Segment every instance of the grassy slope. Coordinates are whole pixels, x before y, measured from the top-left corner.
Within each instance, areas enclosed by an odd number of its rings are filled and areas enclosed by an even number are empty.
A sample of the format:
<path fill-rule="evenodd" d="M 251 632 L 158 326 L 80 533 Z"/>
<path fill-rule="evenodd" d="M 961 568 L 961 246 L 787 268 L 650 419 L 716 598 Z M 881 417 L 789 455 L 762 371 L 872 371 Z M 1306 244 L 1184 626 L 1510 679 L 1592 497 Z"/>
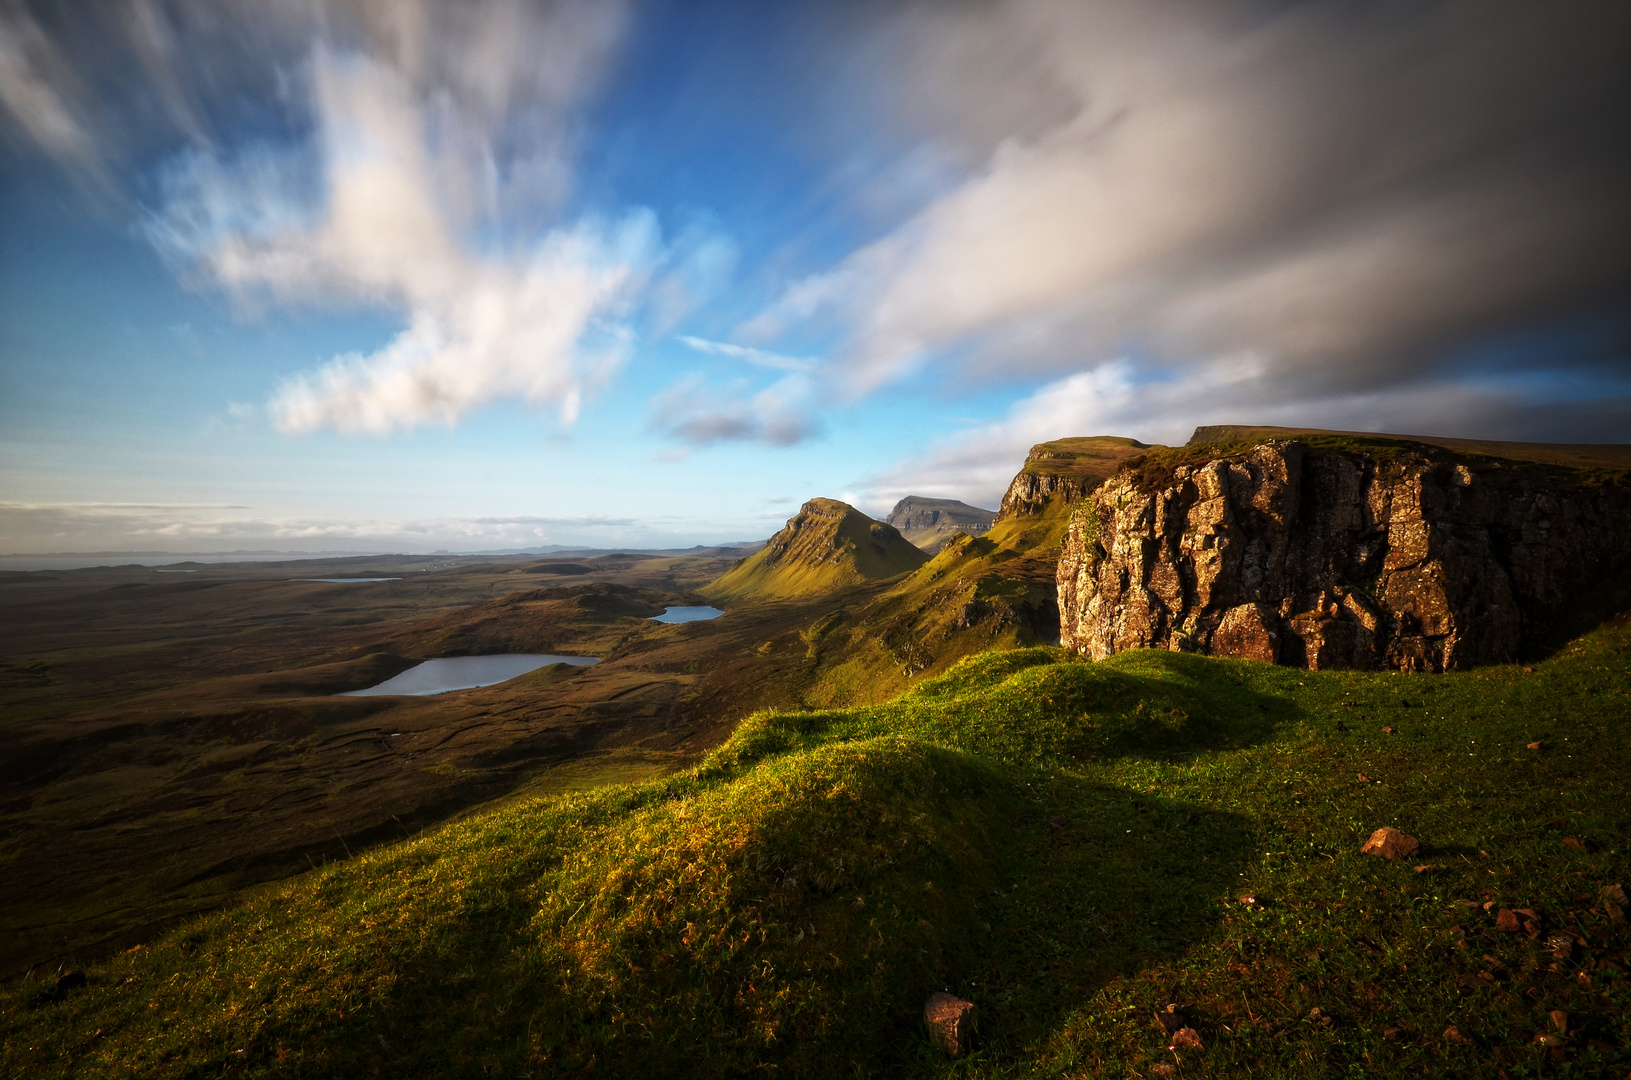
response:
<path fill-rule="evenodd" d="M 27 1007 L 38 981 L 4 988 L 5 1075 L 541 1075 L 592 1067 L 602 1075 L 734 1075 L 774 1064 L 779 1075 L 1144 1075 L 1174 1056 L 1149 1014 L 1168 1000 L 1184 1005 L 1209 1046 L 1182 1059 L 1183 1076 L 1538 1075 L 1557 1053 L 1579 1075 L 1621 1075 L 1631 1065 L 1626 923 L 1610 919 L 1599 890 L 1631 881 L 1627 854 L 1631 629 L 1603 628 L 1527 674 L 1513 667 L 1441 676 L 1310 672 L 1166 653 L 1132 652 L 1092 665 L 1050 648 L 983 654 L 877 708 L 754 716 L 697 770 L 663 781 L 518 803 L 300 878 L 89 970 L 90 984 L 59 1002 Z M 926 994 L 945 986 L 981 1005 L 983 1045 L 973 1058 L 949 1065 L 930 1051 L 915 1022 Z M 1560 962 L 1527 937 L 1494 933 L 1494 914 L 1460 900 L 1534 909 L 1585 943 Z M 1422 871 L 1356 854 L 1366 834 L 1387 823 L 1423 838 Z M 1555 1009 L 1567 1015 L 1568 1043 L 1553 1050 L 1532 1043 Z"/>
<path fill-rule="evenodd" d="M 1059 439 L 1034 446 L 1021 471 L 1038 475 L 1057 475 L 1088 478 L 1101 481 L 1112 475 L 1129 458 L 1147 450 L 1161 448 L 1159 444 L 1145 444 L 1130 438 L 1114 436 L 1086 436 Z"/>
<path fill-rule="evenodd" d="M 1404 444 L 1407 449 L 1440 449 L 1460 457 L 1506 459 L 1574 469 L 1620 471 L 1631 469 L 1631 444 L 1550 444 L 1459 439 L 1433 436 L 1399 435 L 1298 428 L 1227 425 L 1198 427 L 1186 447 L 1192 450 L 1209 447 L 1212 457 L 1223 451 L 1217 445 L 1224 444 L 1231 453 L 1237 445 L 1252 446 L 1271 439 L 1299 438 L 1312 439 L 1317 445 L 1339 446 L 1349 444 L 1365 448 Z"/>
<path fill-rule="evenodd" d="M 841 502 L 820 498 L 808 501 L 797 516 L 760 551 L 747 558 L 702 590 L 704 595 L 721 601 L 784 599 L 817 595 L 845 587 L 908 572 L 925 563 L 927 556 L 904 539 L 893 527 L 876 521 Z"/>

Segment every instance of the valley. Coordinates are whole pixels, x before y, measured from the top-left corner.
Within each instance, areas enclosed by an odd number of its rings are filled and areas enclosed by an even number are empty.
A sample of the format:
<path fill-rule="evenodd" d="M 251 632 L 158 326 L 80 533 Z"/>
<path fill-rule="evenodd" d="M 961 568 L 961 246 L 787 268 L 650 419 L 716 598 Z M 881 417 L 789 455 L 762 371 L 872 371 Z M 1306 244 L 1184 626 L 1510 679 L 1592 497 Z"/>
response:
<path fill-rule="evenodd" d="M 137 1055 L 153 1075 L 226 1067 L 216 1045 L 274 1075 L 293 1051 L 305 1070 L 354 1072 L 373 1060 L 409 1074 L 586 1067 L 611 1060 L 620 1076 L 720 1055 L 702 1076 L 778 1061 L 796 1076 L 859 1070 L 943 1074 L 911 1018 L 931 983 L 978 1001 L 987 1026 L 969 1075 L 1147 1069 L 1162 1058 L 1146 1029 L 1109 1019 L 1178 999 L 1217 1052 L 1175 1061 L 1188 1073 L 1302 1075 L 1310 1060 L 1385 1062 L 1390 1072 L 1624 1058 L 1623 909 L 1597 899 L 1630 878 L 1623 803 L 1630 687 L 1621 536 L 1603 531 L 1587 589 L 1566 567 L 1519 616 L 1575 619 L 1502 655 L 1441 652 L 1443 674 L 1378 670 L 1360 654 L 1277 653 L 1261 664 L 1226 631 L 1063 649 L 1090 617 L 1124 635 L 1134 613 L 1201 605 L 1193 570 L 1160 585 L 1160 507 L 1189 505 L 1163 488 L 1192 474 L 1306 456 L 1311 485 L 1344 458 L 1519 484 L 1543 475 L 1551 501 L 1619 499 L 1631 460 L 1624 448 L 1453 446 L 1340 433 L 1230 428 L 1169 449 L 1106 436 L 1035 446 L 987 528 L 948 532 L 932 555 L 840 501 L 813 499 L 759 550 L 464 559 L 391 557 L 189 567 L 184 575 L 134 566 L 0 575 L 0 905 L 10 1000 L 9 1068 Z M 1541 908 L 1585 944 L 1561 967 L 1487 943 L 1519 998 L 1477 981 L 1441 940 L 1485 902 Z M 508 680 L 436 695 L 358 694 L 429 661 L 530 656 L 542 665 Z M 1412 870 L 1356 855 L 1370 828 L 1391 822 L 1423 834 L 1424 861 Z M 259 1000 L 259 1028 L 204 1017 L 189 1001 Z M 1223 540 L 1251 546 L 1260 490 L 1245 486 Z M 1274 634 L 1301 633 L 1298 610 L 1241 593 Z M 1582 1036 L 1568 1043 L 1523 1043 L 1555 1005 Z M 60 1001 L 37 987 L 84 968 L 92 990 Z M 1381 540 L 1401 551 L 1412 521 L 1449 529 L 1427 508 Z M 1399 967 L 1381 998 L 1372 953 Z M 1153 599 L 1115 584 L 1114 556 Z M 711 1020 L 699 1028 L 675 1023 L 674 1001 Z M 141 985 L 132 1015 L 111 986 Z M 179 999 L 153 981 L 171 976 L 191 988 Z M 1575 516 L 1541 531 L 1566 543 Z M 1076 581 L 1097 573 L 1090 605 Z M 33 1024 L 61 1013 L 48 1040 Z M 596 1018 L 572 1035 L 566 1015 Z"/>

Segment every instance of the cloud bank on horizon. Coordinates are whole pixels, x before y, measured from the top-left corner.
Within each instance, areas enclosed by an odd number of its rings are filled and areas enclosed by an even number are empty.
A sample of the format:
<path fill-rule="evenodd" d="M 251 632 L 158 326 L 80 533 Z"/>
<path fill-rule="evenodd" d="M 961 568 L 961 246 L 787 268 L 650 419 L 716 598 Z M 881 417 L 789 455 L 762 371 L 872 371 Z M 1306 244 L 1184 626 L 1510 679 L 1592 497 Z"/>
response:
<path fill-rule="evenodd" d="M 457 422 L 498 401 L 521 400 L 569 428 L 597 398 L 641 392 L 648 433 L 676 450 L 795 446 L 834 430 L 862 402 L 893 399 L 981 414 L 963 426 L 925 419 L 920 450 L 855 481 L 873 509 L 909 492 L 991 502 L 1030 443 L 1065 435 L 1113 433 L 1172 443 L 1201 422 L 1257 422 L 1563 441 L 1631 441 L 1631 138 L 1631 8 L 1607 0 L 1559 6 L 1500 0 L 1384 4 L 1013 0 L 982 4 L 791 4 L 774 18 L 755 6 L 523 0 L 279 0 L 239 5 L 123 0 L 84 20 L 15 0 L 0 8 L 0 95 L 13 143 L 53 159 L 90 202 L 132 221 L 190 287 L 226 296 L 243 314 L 358 308 L 389 313 L 398 328 L 375 349 L 334 355 L 268 389 L 263 416 L 279 431 L 383 434 Z M 736 117 L 798 147 L 807 175 L 774 186 L 798 212 L 773 213 L 726 190 L 689 221 L 654 182 L 624 191 L 606 162 L 649 154 L 653 174 L 704 167 L 677 151 L 617 143 L 619 123 L 681 90 L 702 95 L 705 117 Z M 742 71 L 814 70 L 823 86 L 731 83 L 702 55 L 670 85 L 638 95 L 644 41 L 683 22 L 770 58 Z M 671 342 L 674 356 L 730 366 L 723 379 L 670 358 L 660 386 L 635 388 L 628 366 Z M 749 144 L 729 168 L 763 169 Z"/>

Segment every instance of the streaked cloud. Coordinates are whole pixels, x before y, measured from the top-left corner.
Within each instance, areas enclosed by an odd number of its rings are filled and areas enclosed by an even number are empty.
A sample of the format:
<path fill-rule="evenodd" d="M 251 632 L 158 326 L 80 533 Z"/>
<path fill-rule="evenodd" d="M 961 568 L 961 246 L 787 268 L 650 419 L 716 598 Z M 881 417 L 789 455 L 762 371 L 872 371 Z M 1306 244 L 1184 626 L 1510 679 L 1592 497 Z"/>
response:
<path fill-rule="evenodd" d="M 728 442 L 748 442 L 781 447 L 792 446 L 816 436 L 821 429 L 813 413 L 813 386 L 809 376 L 795 372 L 756 392 L 741 380 L 722 388 L 709 385 L 700 375 L 687 376 L 656 397 L 651 404 L 650 428 L 667 438 L 693 448 Z"/>
<path fill-rule="evenodd" d="M 806 373 L 815 369 L 815 361 L 782 355 L 756 348 L 724 342 L 714 341 L 682 334 L 678 340 L 697 352 L 739 360 L 755 366 L 780 371 Z"/>
<path fill-rule="evenodd" d="M 242 550 L 246 548 L 303 551 L 351 550 L 421 552 L 443 549 L 462 551 L 535 547 L 554 543 L 611 546 L 633 542 L 649 546 L 663 531 L 705 535 L 710 528 L 706 522 L 596 515 L 569 516 L 510 515 L 379 518 L 341 520 L 268 514 L 248 506 L 216 504 L 107 503 L 47 504 L 0 503 L 0 554 L 47 554 L 82 551 L 166 551 L 183 553 Z"/>
<path fill-rule="evenodd" d="M 1162 375 L 1124 358 L 1047 383 L 1009 407 L 1001 418 L 942 439 L 926 453 L 899 462 L 864 481 L 865 505 L 882 510 L 908 494 L 955 498 L 993 509 L 1034 444 L 1077 435 L 1117 435 L 1151 443 L 1183 444 L 1201 424 L 1250 424 L 1479 438 L 1501 429 L 1517 440 L 1557 441 L 1549 432 L 1565 429 L 1578 442 L 1614 441 L 1631 428 L 1631 375 L 1609 383 L 1607 396 L 1601 382 L 1552 382 L 1541 386 L 1523 372 L 1464 374 L 1458 377 L 1430 374 L 1401 385 L 1312 392 L 1291 382 L 1276 382 L 1273 365 L 1261 357 L 1243 353 Z"/>
<path fill-rule="evenodd" d="M 741 330 L 747 340 L 771 344 L 795 331 L 838 334 L 837 370 L 853 397 L 931 368 L 966 385 L 1062 373 L 1134 354 L 1149 371 L 1204 381 L 1217 358 L 1251 352 L 1263 380 L 1297 380 L 1307 396 L 1387 390 L 1445 356 L 1447 345 L 1597 303 L 1624 304 L 1630 274 L 1631 158 L 1619 126 L 1631 97 L 1622 43 L 1631 38 L 1631 8 L 1602 2 L 1561 7 L 1457 2 L 1420 5 L 1071 3 L 1066 0 L 1016 0 L 971 8 L 930 6 L 901 14 L 898 64 L 926 138 L 954 141 L 976 162 L 964 180 L 914 215 L 832 266 L 798 280 Z"/>

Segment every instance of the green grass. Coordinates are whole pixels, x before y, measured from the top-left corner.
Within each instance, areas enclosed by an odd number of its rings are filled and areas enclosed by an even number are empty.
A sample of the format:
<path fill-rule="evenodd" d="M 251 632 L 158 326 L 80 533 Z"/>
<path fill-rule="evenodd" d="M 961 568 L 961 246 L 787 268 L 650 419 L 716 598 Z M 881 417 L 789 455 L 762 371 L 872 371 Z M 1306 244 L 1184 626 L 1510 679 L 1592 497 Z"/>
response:
<path fill-rule="evenodd" d="M 700 590 L 702 595 L 724 602 L 745 599 L 771 600 L 821 595 L 848 586 L 908 573 L 923 565 L 930 557 L 903 538 L 892 526 L 874 520 L 842 502 L 817 497 L 806 502 L 798 514 L 761 549 Z"/>
<path fill-rule="evenodd" d="M 1541 665 L 1437 676 L 1303 671 L 1168 653 L 1135 652 L 1088 664 L 1054 648 L 980 654 L 880 707 L 755 715 L 697 768 L 662 780 L 515 802 L 401 844 L 318 870 L 87 969 L 89 986 L 33 1008 L 41 977 L 3 989 L 4 1075 L 774 1076 L 1153 1076 L 1166 1063 L 1188 1076 L 1622 1076 L 1631 1066 L 1626 923 L 1612 919 L 1600 890 L 1631 881 L 1627 856 L 1631 629 L 1606 626 Z M 927 994 L 945 987 L 979 1003 L 981 1044 L 970 1058 L 948 1063 L 927 1045 L 917 1018 Z M 1494 932 L 1497 907 L 1529 907 L 1585 941 L 1561 962 L 1528 937 Z M 1420 836 L 1426 850 L 1407 866 L 1358 855 L 1363 839 L 1383 824 Z M 1205 1052 L 1175 1053 L 1150 1015 L 1167 1001 L 1180 1003 L 1208 1044 Z M 1568 1041 L 1553 1049 L 1531 1041 L 1566 1013 Z"/>

